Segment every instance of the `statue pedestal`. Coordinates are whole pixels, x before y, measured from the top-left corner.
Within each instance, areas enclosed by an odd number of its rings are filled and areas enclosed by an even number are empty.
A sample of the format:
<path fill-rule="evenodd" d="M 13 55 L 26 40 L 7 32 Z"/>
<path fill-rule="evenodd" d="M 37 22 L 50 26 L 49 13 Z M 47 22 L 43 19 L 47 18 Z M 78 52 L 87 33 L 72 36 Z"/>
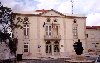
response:
<path fill-rule="evenodd" d="M 75 59 L 81 61 L 83 61 L 85 59 L 84 56 L 80 55 L 75 55 Z"/>

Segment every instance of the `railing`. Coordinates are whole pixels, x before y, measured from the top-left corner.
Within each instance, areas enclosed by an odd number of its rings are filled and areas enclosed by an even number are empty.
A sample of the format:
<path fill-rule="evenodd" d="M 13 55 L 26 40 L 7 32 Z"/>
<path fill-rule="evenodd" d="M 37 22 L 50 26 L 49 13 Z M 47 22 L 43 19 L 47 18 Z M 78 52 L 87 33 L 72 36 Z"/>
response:
<path fill-rule="evenodd" d="M 44 35 L 44 40 L 61 40 L 61 35 L 55 35 L 57 36 L 51 35 Z"/>

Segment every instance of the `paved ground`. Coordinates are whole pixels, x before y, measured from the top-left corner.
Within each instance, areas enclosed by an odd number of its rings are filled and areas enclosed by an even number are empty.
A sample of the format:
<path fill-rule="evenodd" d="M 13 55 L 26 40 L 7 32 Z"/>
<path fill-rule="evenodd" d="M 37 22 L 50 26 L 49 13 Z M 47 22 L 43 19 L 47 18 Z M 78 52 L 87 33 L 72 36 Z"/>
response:
<path fill-rule="evenodd" d="M 64 61 L 67 59 L 61 58 L 59 59 L 45 59 L 39 60 L 41 59 L 35 60 L 24 60 L 16 63 L 69 63 Z"/>
<path fill-rule="evenodd" d="M 66 59 L 50 59 L 48 60 L 24 60 L 16 63 L 64 63 L 64 60 Z"/>

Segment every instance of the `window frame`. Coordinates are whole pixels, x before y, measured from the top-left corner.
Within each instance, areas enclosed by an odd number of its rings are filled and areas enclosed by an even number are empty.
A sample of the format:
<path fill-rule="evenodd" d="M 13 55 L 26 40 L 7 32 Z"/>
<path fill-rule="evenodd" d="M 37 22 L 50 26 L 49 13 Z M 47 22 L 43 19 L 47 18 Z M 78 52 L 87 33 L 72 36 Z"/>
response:
<path fill-rule="evenodd" d="M 24 53 L 28 53 L 29 51 L 29 44 L 28 43 L 24 43 L 24 46 L 23 47 L 24 48 L 23 51 Z M 28 47 L 24 47 L 25 46 L 26 46 Z M 26 50 L 28 51 L 25 51 Z"/>
<path fill-rule="evenodd" d="M 52 28 L 51 25 L 46 25 L 45 28 L 46 35 L 51 35 Z"/>
<path fill-rule="evenodd" d="M 24 36 L 29 36 L 29 25 L 28 24 L 24 24 L 24 28 L 23 26 L 24 32 Z"/>

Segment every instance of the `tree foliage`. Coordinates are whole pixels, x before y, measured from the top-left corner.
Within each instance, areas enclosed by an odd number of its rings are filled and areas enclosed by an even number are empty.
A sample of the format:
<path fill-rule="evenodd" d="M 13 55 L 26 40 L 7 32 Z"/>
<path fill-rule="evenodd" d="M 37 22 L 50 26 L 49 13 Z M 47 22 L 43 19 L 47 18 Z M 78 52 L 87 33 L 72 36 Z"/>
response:
<path fill-rule="evenodd" d="M 77 43 L 76 41 L 73 46 L 74 46 L 74 49 L 77 55 L 81 55 L 82 54 L 84 49 L 83 49 L 82 45 L 82 41 L 81 43 L 79 39 Z"/>
<path fill-rule="evenodd" d="M 0 32 L 0 42 L 5 42 L 8 46 L 12 54 L 13 52 L 15 55 L 17 48 L 17 42 L 18 42 L 17 38 L 10 37 L 10 34 L 7 32 L 8 28 L 11 28 L 12 32 L 15 27 L 17 28 L 17 26 L 18 25 L 14 24 L 13 20 L 15 16 L 14 16 L 12 11 L 11 8 L 5 7 L 0 3 L 0 27 L 1 25 Z M 7 39 L 9 42 L 10 43 L 7 43 Z"/>

